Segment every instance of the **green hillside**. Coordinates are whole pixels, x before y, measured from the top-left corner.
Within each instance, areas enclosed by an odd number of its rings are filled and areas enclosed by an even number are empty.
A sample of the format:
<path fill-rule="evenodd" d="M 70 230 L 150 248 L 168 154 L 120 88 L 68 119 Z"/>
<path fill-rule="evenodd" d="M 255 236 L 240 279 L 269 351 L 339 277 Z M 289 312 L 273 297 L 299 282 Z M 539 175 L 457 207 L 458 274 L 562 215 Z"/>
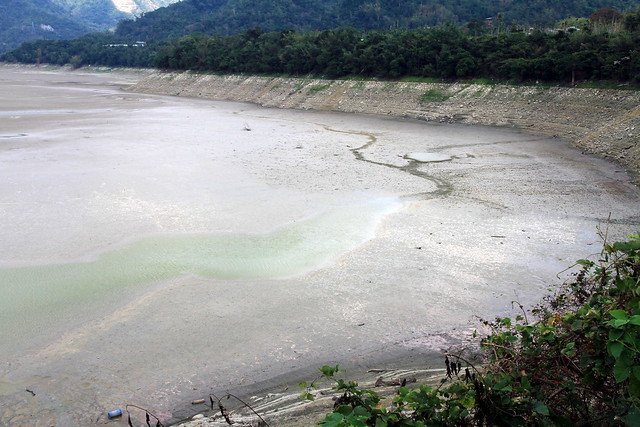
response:
<path fill-rule="evenodd" d="M 92 31 L 101 31 L 115 26 L 119 20 L 124 19 L 127 15 L 117 10 L 110 0 L 78 0 L 72 2 L 68 0 L 13 0 L 0 2 L 0 13 L 2 17 L 0 21 L 0 53 L 16 47 L 22 42 L 32 40 L 48 40 L 71 39 Z"/>
<path fill-rule="evenodd" d="M 128 18 L 129 15 L 120 11 L 116 8 L 111 0 L 48 0 L 63 8 L 65 12 L 78 21 L 82 23 L 92 31 L 100 31 L 115 27 L 119 21 Z"/>
<path fill-rule="evenodd" d="M 86 32 L 87 28 L 69 17 L 63 9 L 45 0 L 37 6 L 30 0 L 11 0 L 13 1 L 0 3 L 0 13 L 3 18 L 0 22 L 0 53 L 16 46 L 23 41 L 50 38 L 70 38 Z"/>
<path fill-rule="evenodd" d="M 346 26 L 359 29 L 425 28 L 445 23 L 464 24 L 471 22 L 484 23 L 491 17 L 494 25 L 510 25 L 515 23 L 528 26 L 549 25 L 568 16 L 586 17 L 599 8 L 613 8 L 621 12 L 638 9 L 640 0 L 365 0 L 184 0 L 169 6 L 142 14 L 136 19 L 121 21 L 116 31 L 118 39 L 139 40 L 160 40 L 199 32 L 207 34 L 233 35 L 259 26 L 263 31 L 276 31 L 291 29 L 300 32 L 330 29 Z M 0 3 L 3 18 L 0 22 L 0 53 L 16 47 L 23 41 L 49 39 L 54 40 L 75 38 L 88 32 L 107 30 L 129 15 L 116 9 L 111 0 L 12 0 Z M 174 0 L 155 0 L 154 5 L 165 5 Z"/>
<path fill-rule="evenodd" d="M 2 16 L 0 23 L 0 53 L 16 47 L 24 41 L 37 40 L 57 40 L 72 39 L 90 32 L 99 32 L 115 28 L 119 21 L 132 17 L 131 13 L 119 11 L 112 0 L 1 0 L 0 5 L 0 12 Z M 166 6 L 180 0 L 135 0 L 130 4 L 132 14 L 142 14 L 147 11 Z"/>
<path fill-rule="evenodd" d="M 587 17 L 600 8 L 613 8 L 621 12 L 638 9 L 640 0 L 429 0 L 325 0 L 321 1 L 301 0 L 185 0 L 180 3 L 149 13 L 135 20 L 125 21 L 120 24 L 117 31 L 118 35 L 141 39 L 153 39 L 173 37 L 197 32 L 226 35 L 235 34 L 258 26 L 267 31 L 279 31 L 285 29 L 304 31 L 331 29 L 343 26 L 364 29 L 418 28 L 446 23 L 463 24 L 473 20 L 485 21 L 489 16 L 503 24 L 549 25 L 568 16 Z"/>

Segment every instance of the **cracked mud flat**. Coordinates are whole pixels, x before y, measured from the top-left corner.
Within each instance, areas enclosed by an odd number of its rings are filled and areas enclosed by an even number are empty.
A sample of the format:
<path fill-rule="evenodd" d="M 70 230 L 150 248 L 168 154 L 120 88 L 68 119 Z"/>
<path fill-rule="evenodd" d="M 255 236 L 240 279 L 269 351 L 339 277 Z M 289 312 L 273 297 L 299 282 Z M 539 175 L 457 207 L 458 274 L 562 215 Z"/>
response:
<path fill-rule="evenodd" d="M 558 140 L 494 128 L 444 125 L 362 115 L 267 109 L 251 105 L 127 93 L 118 89 L 140 78 L 136 75 L 52 73 L 4 68 L 0 72 L 0 174 L 5 185 L 0 188 L 0 318 L 0 425 L 86 425 L 107 423 L 106 412 L 132 403 L 150 409 L 167 424 L 196 413 L 190 401 L 230 390 L 249 397 L 262 390 L 293 390 L 298 381 L 313 378 L 318 365 L 339 363 L 357 373 L 383 366 L 440 369 L 438 352 L 465 339 L 477 316 L 489 317 L 510 312 L 513 299 L 530 304 L 560 280 L 555 276 L 577 259 L 600 251 L 597 227 L 612 217 L 608 232 L 612 240 L 638 230 L 640 193 L 619 166 L 581 154 Z"/>

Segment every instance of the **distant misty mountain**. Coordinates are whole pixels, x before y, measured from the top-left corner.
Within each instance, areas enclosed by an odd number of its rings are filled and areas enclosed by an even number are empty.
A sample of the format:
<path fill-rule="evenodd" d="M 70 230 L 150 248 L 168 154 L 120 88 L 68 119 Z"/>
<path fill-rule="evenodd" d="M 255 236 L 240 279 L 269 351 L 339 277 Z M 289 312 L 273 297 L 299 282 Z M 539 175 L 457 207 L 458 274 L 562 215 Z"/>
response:
<path fill-rule="evenodd" d="M 43 39 L 70 39 L 89 32 L 102 31 L 115 28 L 118 22 L 180 1 L 181 0 L 0 0 L 0 53 L 18 46 L 23 41 Z"/>
<path fill-rule="evenodd" d="M 164 7 L 182 0 L 111 0 L 112 2 L 118 10 L 135 15 L 138 15 L 142 13 L 155 10 L 161 7 Z"/>

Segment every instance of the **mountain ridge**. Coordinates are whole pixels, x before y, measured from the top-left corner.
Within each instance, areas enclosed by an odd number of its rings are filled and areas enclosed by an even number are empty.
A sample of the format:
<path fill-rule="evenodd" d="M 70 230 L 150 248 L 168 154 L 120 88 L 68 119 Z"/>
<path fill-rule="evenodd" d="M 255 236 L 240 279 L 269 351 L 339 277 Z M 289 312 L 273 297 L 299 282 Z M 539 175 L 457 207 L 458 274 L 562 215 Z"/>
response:
<path fill-rule="evenodd" d="M 259 27 L 261 31 L 277 31 L 292 30 L 303 32 L 349 27 L 361 30 L 431 27 L 445 23 L 464 24 L 478 28 L 491 25 L 507 29 L 511 26 L 548 26 L 567 17 L 586 17 L 601 8 L 613 8 L 621 12 L 640 9 L 640 0 L 319 0 L 174 0 L 13 0 L 0 6 L 4 18 L 0 23 L 0 53 L 16 47 L 23 41 L 47 39 L 71 39 L 86 33 L 104 31 L 116 26 L 113 38 L 130 41 L 137 40 L 147 41 L 178 37 L 198 32 L 206 34 L 232 35 Z"/>
<path fill-rule="evenodd" d="M 114 6 L 120 11 L 135 15 L 155 10 L 161 7 L 165 7 L 183 0 L 111 0 Z"/>
<path fill-rule="evenodd" d="M 510 25 L 514 23 L 532 25 L 549 25 L 569 17 L 588 17 L 597 9 L 612 8 L 621 12 L 639 9 L 640 0 L 429 0 L 326 0 L 314 2 L 310 0 L 184 0 L 179 3 L 146 14 L 134 20 L 120 22 L 116 31 L 117 35 L 142 39 L 175 37 L 197 32 L 208 34 L 231 35 L 257 27 L 265 31 L 277 31 L 292 29 L 296 31 L 316 31 L 346 26 L 364 30 L 377 29 L 412 28 L 435 26 L 444 23 L 465 24 L 473 21 L 477 25 L 487 24 L 489 16 L 494 18 L 494 25 Z"/>

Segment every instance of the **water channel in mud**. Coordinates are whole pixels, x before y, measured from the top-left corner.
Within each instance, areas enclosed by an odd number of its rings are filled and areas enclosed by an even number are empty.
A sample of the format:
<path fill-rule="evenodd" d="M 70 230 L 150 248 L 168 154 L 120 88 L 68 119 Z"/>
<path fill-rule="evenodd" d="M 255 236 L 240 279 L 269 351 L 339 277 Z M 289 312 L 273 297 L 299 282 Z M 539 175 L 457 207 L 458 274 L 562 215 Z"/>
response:
<path fill-rule="evenodd" d="M 86 425 L 107 422 L 105 412 L 129 403 L 151 408 L 166 422 L 180 418 L 191 399 L 214 391 L 253 384 L 288 372 L 329 362 L 362 364 L 385 353 L 437 352 L 472 328 L 474 316 L 490 317 L 510 310 L 510 301 L 533 302 L 558 281 L 556 275 L 578 259 L 599 251 L 597 227 L 611 217 L 610 237 L 621 237 L 638 230 L 640 193 L 617 166 L 583 155 L 556 140 L 499 129 L 432 124 L 370 116 L 265 109 L 250 105 L 134 94 L 119 90 L 140 76 L 115 73 L 100 74 L 53 72 L 0 67 L 0 356 L 0 425 Z"/>

